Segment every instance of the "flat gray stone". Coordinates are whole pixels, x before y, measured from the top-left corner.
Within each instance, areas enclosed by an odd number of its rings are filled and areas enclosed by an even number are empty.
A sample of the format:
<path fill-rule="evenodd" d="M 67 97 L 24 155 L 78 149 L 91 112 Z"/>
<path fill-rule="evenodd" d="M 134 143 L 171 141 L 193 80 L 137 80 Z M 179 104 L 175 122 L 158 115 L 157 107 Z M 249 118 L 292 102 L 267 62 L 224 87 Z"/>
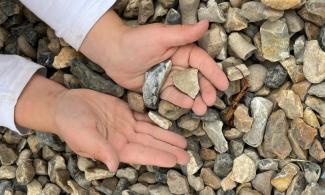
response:
<path fill-rule="evenodd" d="M 182 92 L 194 99 L 199 92 L 200 89 L 198 81 L 198 70 L 196 69 L 186 69 L 174 73 L 172 77 L 173 78 L 173 82 L 176 88 L 180 90 Z"/>
<path fill-rule="evenodd" d="M 216 151 L 220 152 L 218 153 L 223 153 L 227 151 L 228 149 L 228 143 L 224 136 L 222 131 L 223 123 L 222 121 L 216 120 L 218 121 L 208 122 L 204 122 L 203 124 L 203 128 L 206 132 L 208 136 L 213 143 Z"/>

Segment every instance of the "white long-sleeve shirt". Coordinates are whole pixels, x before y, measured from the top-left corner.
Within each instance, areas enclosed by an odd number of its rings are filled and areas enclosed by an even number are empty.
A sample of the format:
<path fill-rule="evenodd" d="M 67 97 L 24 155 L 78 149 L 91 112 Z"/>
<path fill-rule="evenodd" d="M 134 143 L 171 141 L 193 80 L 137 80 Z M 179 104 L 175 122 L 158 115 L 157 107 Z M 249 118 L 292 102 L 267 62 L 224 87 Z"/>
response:
<path fill-rule="evenodd" d="M 73 47 L 78 50 L 86 36 L 91 29 L 101 16 L 114 4 L 116 0 L 21 0 L 21 2 L 35 14 L 55 30 L 57 36 L 61 37 Z M 22 57 L 14 55 L 0 55 L 0 126 L 4 126 L 20 133 L 25 133 L 25 130 L 16 126 L 14 118 L 15 106 L 19 97 L 27 83 L 39 68 L 45 74 L 45 69 L 41 66 Z"/>

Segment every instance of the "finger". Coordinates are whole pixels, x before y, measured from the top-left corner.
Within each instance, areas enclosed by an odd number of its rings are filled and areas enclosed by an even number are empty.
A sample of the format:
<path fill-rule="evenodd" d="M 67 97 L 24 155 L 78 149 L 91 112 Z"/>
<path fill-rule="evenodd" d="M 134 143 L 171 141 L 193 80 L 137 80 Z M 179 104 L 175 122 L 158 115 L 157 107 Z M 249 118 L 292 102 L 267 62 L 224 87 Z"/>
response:
<path fill-rule="evenodd" d="M 193 106 L 192 111 L 193 109 L 193 111 L 196 115 L 200 116 L 205 114 L 207 110 L 207 106 L 203 100 L 201 96 L 202 95 L 198 95 L 195 100 Z"/>
<path fill-rule="evenodd" d="M 161 95 L 160 94 L 161 99 L 168 101 L 173 104 L 183 108 L 192 108 L 193 103 L 193 99 L 192 99 L 188 96 L 184 94 L 177 89 L 173 86 L 168 86 L 168 87 L 162 90 Z"/>
<path fill-rule="evenodd" d="M 157 33 L 158 33 L 162 36 L 158 37 L 160 38 L 161 43 L 168 47 L 175 46 L 180 46 L 195 42 L 196 41 L 202 37 L 207 30 L 209 25 L 209 23 L 207 20 L 203 20 L 198 23 L 189 25 L 190 24 L 184 25 L 162 25 L 161 28 L 157 29 Z"/>
<path fill-rule="evenodd" d="M 223 91 L 227 89 L 229 84 L 228 80 L 226 76 L 223 71 L 219 68 L 216 62 L 202 49 L 194 45 L 189 58 L 189 62 L 192 67 L 197 69 L 218 89 Z"/>
<path fill-rule="evenodd" d="M 138 121 L 141 121 L 149 123 L 154 124 L 150 118 L 149 118 L 147 114 L 145 114 L 137 112 L 133 112 L 133 114 L 134 118 Z"/>
<path fill-rule="evenodd" d="M 199 80 L 200 89 L 201 95 L 203 100 L 207 106 L 213 106 L 216 100 L 216 90 L 212 84 L 203 76 L 201 76 Z"/>
<path fill-rule="evenodd" d="M 176 165 L 177 161 L 176 156 L 175 156 L 168 152 L 152 148 L 140 144 L 132 143 L 128 143 L 123 149 L 120 153 L 120 158 L 121 162 L 129 163 L 134 164 L 151 165 L 163 167 L 172 167 Z"/>
<path fill-rule="evenodd" d="M 155 139 L 151 136 L 147 134 L 141 133 L 135 133 L 137 134 L 133 135 L 128 139 L 132 142 L 144 145 L 145 146 L 168 152 L 176 156 L 177 160 L 178 163 L 183 165 L 187 163 L 188 163 L 189 159 L 188 153 L 183 150 L 180 148 L 174 146 L 162 141 Z"/>
<path fill-rule="evenodd" d="M 135 131 L 139 133 L 144 133 L 149 135 L 157 139 L 165 142 L 178 147 L 183 148 L 183 149 L 187 147 L 187 143 L 186 139 L 182 136 L 175 133 L 174 132 L 162 129 L 154 125 L 152 125 L 148 123 L 143 122 L 139 122 L 136 124 Z"/>

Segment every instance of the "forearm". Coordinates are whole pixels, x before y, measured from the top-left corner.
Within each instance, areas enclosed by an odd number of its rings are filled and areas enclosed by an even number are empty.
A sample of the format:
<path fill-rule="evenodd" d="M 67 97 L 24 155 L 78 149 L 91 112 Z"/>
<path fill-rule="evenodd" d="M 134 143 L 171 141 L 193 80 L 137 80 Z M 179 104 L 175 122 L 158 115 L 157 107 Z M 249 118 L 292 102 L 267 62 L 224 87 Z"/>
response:
<path fill-rule="evenodd" d="M 67 89 L 60 85 L 42 76 L 35 74 L 26 86 L 20 96 L 17 102 L 15 109 L 15 121 L 17 125 L 26 128 L 38 130 L 55 133 L 56 128 L 55 121 L 55 109 L 56 103 L 59 97 L 62 96 Z"/>

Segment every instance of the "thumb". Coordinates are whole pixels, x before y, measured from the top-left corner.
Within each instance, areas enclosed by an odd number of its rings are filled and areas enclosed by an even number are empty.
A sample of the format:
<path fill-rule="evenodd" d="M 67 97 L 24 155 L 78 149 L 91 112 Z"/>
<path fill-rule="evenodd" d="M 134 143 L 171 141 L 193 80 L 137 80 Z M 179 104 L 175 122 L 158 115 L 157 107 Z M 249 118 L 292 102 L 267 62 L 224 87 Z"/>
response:
<path fill-rule="evenodd" d="M 190 24 L 182 25 L 165 25 L 160 31 L 161 36 L 160 39 L 162 42 L 162 44 L 166 44 L 168 47 L 172 47 L 185 45 L 196 41 L 201 38 L 208 29 L 209 25 L 209 23 L 207 20 L 203 20 L 198 23 L 189 25 Z"/>

